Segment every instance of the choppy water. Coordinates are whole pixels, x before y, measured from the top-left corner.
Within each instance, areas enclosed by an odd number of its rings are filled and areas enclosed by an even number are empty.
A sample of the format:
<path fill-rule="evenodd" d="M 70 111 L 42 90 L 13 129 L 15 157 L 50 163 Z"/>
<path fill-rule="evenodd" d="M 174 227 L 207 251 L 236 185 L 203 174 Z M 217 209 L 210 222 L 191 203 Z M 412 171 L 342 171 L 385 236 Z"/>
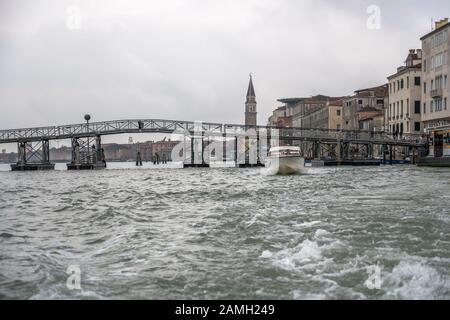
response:
<path fill-rule="evenodd" d="M 262 176 L 257 169 L 182 169 L 146 170 L 134 169 L 131 164 L 112 164 L 117 169 L 91 172 L 0 172 L 0 298 L 43 299 L 63 298 L 230 299 L 365 299 L 450 298 L 450 170 L 406 166 L 355 168 L 316 168 L 306 175 L 290 176 Z M 69 265 L 79 266 L 81 273 L 81 290 L 69 290 L 66 285 Z M 373 275 L 370 269 L 374 265 L 380 266 L 380 289 L 369 289 L 366 281 Z"/>

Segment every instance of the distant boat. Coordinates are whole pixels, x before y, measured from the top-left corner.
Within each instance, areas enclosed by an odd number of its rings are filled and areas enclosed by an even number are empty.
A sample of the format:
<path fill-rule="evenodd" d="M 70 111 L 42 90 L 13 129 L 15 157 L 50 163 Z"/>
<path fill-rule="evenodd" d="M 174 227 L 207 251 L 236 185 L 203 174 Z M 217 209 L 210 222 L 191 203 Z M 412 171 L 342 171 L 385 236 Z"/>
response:
<path fill-rule="evenodd" d="M 300 148 L 295 146 L 282 146 L 278 147 L 272 147 L 269 152 L 269 155 L 266 162 L 266 167 L 270 173 L 283 175 L 299 173 L 304 169 L 304 158 L 300 154 Z"/>

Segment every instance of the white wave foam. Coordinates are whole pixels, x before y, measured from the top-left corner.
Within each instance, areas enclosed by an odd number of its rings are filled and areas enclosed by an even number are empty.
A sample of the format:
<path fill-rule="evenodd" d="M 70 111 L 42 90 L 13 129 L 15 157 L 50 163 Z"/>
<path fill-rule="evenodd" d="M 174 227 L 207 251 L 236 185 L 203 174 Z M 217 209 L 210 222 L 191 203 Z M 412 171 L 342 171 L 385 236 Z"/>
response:
<path fill-rule="evenodd" d="M 315 238 L 320 238 L 325 236 L 329 234 L 329 232 L 323 229 L 317 229 L 314 235 Z"/>
<path fill-rule="evenodd" d="M 267 250 L 262 252 L 261 258 L 269 258 L 273 260 L 273 264 L 283 269 L 288 270 L 293 270 L 302 265 L 318 260 L 322 258 L 322 250 L 316 242 L 306 239 L 301 243 L 294 247 L 281 250 L 281 251 L 274 253 Z"/>
<path fill-rule="evenodd" d="M 310 227 L 317 224 L 321 223 L 321 221 L 309 221 L 311 222 L 306 222 L 299 224 L 295 225 L 298 227 Z"/>
<path fill-rule="evenodd" d="M 443 291 L 447 291 L 448 295 L 448 280 L 443 279 L 435 269 L 422 262 L 401 261 L 398 265 L 393 268 L 392 272 L 383 279 L 382 288 L 387 290 L 386 297 L 398 299 L 434 299 L 442 297 Z"/>

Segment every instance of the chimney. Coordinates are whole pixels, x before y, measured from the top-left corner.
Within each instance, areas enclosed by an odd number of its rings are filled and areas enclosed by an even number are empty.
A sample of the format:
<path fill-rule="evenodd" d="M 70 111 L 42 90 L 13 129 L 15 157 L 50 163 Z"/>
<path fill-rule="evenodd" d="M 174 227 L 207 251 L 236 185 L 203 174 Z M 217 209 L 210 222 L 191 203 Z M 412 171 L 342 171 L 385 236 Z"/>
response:
<path fill-rule="evenodd" d="M 417 55 L 420 60 L 422 57 L 422 49 L 417 49 Z"/>
<path fill-rule="evenodd" d="M 435 29 L 436 29 L 440 28 L 448 23 L 449 19 L 447 18 L 440 20 L 436 22 L 435 23 Z"/>

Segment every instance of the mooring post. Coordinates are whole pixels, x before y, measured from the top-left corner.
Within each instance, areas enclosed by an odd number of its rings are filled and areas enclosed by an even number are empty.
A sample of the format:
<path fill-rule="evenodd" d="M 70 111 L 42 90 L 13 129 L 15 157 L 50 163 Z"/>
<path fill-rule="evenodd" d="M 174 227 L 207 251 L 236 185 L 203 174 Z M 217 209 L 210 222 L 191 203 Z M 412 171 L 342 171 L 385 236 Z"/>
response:
<path fill-rule="evenodd" d="M 142 160 L 141 156 L 140 151 L 137 151 L 136 160 L 136 166 L 142 166 Z"/>
<path fill-rule="evenodd" d="M 393 152 L 392 147 L 394 146 L 390 145 L 389 146 L 389 152 L 390 164 L 392 165 L 393 156 Z"/>
<path fill-rule="evenodd" d="M 236 167 L 238 165 L 237 161 L 238 153 L 238 138 L 236 135 L 234 138 L 234 159 Z"/>
<path fill-rule="evenodd" d="M 227 145 L 226 137 L 226 133 L 223 133 L 222 136 L 223 140 L 222 144 L 223 142 L 222 151 L 222 160 L 225 164 L 227 160 L 227 152 L 226 143 Z"/>
<path fill-rule="evenodd" d="M 194 165 L 195 161 L 194 163 L 195 153 L 195 149 L 194 136 L 192 135 L 190 136 L 191 140 L 191 164 Z"/>
<path fill-rule="evenodd" d="M 205 145 L 204 138 L 204 133 L 202 130 L 201 141 L 201 164 L 202 164 L 206 163 L 204 161 L 204 143 Z"/>
<path fill-rule="evenodd" d="M 256 158 L 256 163 L 257 165 L 261 163 L 259 155 L 260 155 L 259 153 L 260 147 L 259 130 L 256 130 L 256 153 L 257 151 Z"/>

